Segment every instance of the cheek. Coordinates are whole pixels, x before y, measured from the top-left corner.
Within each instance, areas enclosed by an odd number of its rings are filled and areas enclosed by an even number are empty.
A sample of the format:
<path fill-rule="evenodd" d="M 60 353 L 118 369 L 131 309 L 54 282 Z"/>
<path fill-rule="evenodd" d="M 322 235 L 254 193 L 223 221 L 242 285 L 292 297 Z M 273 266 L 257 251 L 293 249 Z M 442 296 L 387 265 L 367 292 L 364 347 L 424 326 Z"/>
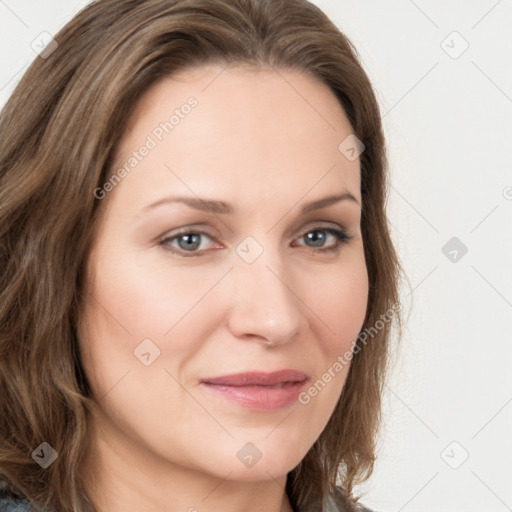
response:
<path fill-rule="evenodd" d="M 324 273 L 320 272 L 307 282 L 310 283 L 307 293 L 315 321 L 310 324 L 310 328 L 314 330 L 319 352 L 314 376 L 309 385 L 299 397 L 299 402 L 309 413 L 312 429 L 322 430 L 332 413 L 341 393 L 351 365 L 353 346 L 363 326 L 368 302 L 368 278 L 362 245 L 345 258 L 336 270 L 330 269 Z"/>
<path fill-rule="evenodd" d="M 111 316 L 104 328 L 113 329 L 113 334 L 129 335 L 132 340 L 151 338 L 161 339 L 182 319 L 201 298 L 208 289 L 214 276 L 202 278 L 200 271 L 189 272 L 171 263 L 158 255 L 154 257 L 152 252 L 149 256 L 142 251 L 132 249 L 118 250 L 113 247 L 109 247 L 96 256 L 90 267 L 94 266 L 95 284 L 92 294 L 104 311 L 98 311 L 100 316 Z M 117 258 L 120 253 L 123 258 Z"/>
<path fill-rule="evenodd" d="M 91 283 L 81 317 L 80 340 L 83 363 L 92 385 L 99 395 L 110 389 L 129 371 L 129 380 L 135 380 L 135 374 L 146 367 L 138 357 L 150 352 L 151 368 L 161 370 L 165 367 L 181 368 L 199 350 L 201 337 L 191 335 L 196 325 L 189 325 L 192 320 L 203 322 L 207 328 L 209 315 L 213 314 L 212 304 L 201 300 L 218 279 L 218 272 L 196 269 L 187 271 L 182 267 L 171 263 L 155 251 L 150 254 L 117 244 L 114 236 L 103 236 L 104 245 L 90 255 L 88 273 Z"/>
<path fill-rule="evenodd" d="M 328 334 L 318 338 L 324 340 L 324 349 L 331 359 L 350 348 L 357 337 L 363 325 L 368 302 L 368 279 L 367 270 L 361 245 L 360 250 L 355 250 L 345 261 L 341 262 L 337 270 L 331 269 L 314 279 L 315 283 L 311 285 L 308 291 L 311 308 L 319 317 L 318 325 L 323 324 L 323 332 Z"/>

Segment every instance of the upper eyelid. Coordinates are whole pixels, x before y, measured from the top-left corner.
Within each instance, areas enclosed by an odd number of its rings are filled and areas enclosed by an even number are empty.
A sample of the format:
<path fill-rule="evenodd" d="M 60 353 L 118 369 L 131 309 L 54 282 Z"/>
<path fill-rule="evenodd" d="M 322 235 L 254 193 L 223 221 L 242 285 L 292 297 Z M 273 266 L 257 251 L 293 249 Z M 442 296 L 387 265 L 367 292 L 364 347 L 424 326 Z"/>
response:
<path fill-rule="evenodd" d="M 209 236 L 216 237 L 208 231 L 211 229 L 200 224 L 194 224 L 186 226 L 180 227 L 167 231 L 162 237 L 172 237 L 180 234 L 193 233 L 203 233 Z M 308 222 L 306 227 L 302 228 L 302 233 L 307 232 L 313 229 L 333 228 L 347 231 L 346 224 L 334 221 L 322 220 Z M 296 231 L 291 229 L 288 231 Z M 171 235 L 175 231 L 175 233 Z"/>

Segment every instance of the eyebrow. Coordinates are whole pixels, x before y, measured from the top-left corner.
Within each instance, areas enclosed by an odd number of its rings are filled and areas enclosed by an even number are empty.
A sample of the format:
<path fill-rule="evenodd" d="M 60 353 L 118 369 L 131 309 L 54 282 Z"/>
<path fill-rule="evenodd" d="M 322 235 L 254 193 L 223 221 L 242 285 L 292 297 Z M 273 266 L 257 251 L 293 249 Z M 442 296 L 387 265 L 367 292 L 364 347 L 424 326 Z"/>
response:
<path fill-rule="evenodd" d="M 203 211 L 216 214 L 234 214 L 234 209 L 229 203 L 219 200 L 182 196 L 176 196 L 172 197 L 166 197 L 146 206 L 141 210 L 144 212 L 162 205 L 176 203 L 182 203 L 192 208 Z M 340 201 L 347 200 L 360 204 L 358 200 L 350 192 L 346 191 L 337 195 L 333 195 L 317 200 L 313 201 L 302 206 L 301 211 L 302 214 L 308 213 L 312 211 L 327 207 Z"/>

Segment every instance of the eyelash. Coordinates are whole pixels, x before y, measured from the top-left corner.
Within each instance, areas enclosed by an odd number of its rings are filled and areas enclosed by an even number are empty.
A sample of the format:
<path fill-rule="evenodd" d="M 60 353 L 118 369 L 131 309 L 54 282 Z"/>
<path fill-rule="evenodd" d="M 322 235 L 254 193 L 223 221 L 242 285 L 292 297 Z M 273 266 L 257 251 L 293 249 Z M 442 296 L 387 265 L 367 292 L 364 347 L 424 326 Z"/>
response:
<path fill-rule="evenodd" d="M 350 241 L 352 237 L 347 234 L 344 230 L 328 227 L 319 226 L 310 229 L 303 234 L 299 239 L 312 232 L 324 232 L 336 237 L 336 243 L 334 246 L 325 248 L 310 248 L 313 253 L 337 253 L 342 247 Z M 169 247 L 168 243 L 177 239 L 185 235 L 204 235 L 215 241 L 214 237 L 208 233 L 200 230 L 184 229 L 170 237 L 167 237 L 159 241 L 159 244 L 166 250 L 185 257 L 195 257 L 200 256 L 203 251 L 185 251 L 178 249 Z"/>

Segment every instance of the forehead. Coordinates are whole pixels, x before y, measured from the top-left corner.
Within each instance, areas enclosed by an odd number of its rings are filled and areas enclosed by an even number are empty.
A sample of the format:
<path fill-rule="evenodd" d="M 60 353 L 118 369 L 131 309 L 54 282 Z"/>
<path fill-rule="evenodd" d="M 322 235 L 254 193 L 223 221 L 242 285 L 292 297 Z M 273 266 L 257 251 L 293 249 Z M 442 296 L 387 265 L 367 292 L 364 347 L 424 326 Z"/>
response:
<path fill-rule="evenodd" d="M 134 151 L 151 142 L 151 150 L 134 168 L 128 181 L 140 199 L 149 188 L 177 187 L 183 192 L 195 192 L 213 196 L 235 190 L 241 200 L 268 196 L 269 186 L 298 201 L 299 195 L 318 185 L 322 192 L 333 192 L 333 188 L 351 188 L 354 193 L 359 193 L 359 160 L 350 161 L 337 149 L 341 142 L 353 132 L 350 123 L 334 94 L 322 81 L 299 70 L 235 67 L 212 64 L 188 69 L 174 76 L 162 79 L 145 92 L 135 106 L 117 150 L 114 168 L 126 164 Z"/>

